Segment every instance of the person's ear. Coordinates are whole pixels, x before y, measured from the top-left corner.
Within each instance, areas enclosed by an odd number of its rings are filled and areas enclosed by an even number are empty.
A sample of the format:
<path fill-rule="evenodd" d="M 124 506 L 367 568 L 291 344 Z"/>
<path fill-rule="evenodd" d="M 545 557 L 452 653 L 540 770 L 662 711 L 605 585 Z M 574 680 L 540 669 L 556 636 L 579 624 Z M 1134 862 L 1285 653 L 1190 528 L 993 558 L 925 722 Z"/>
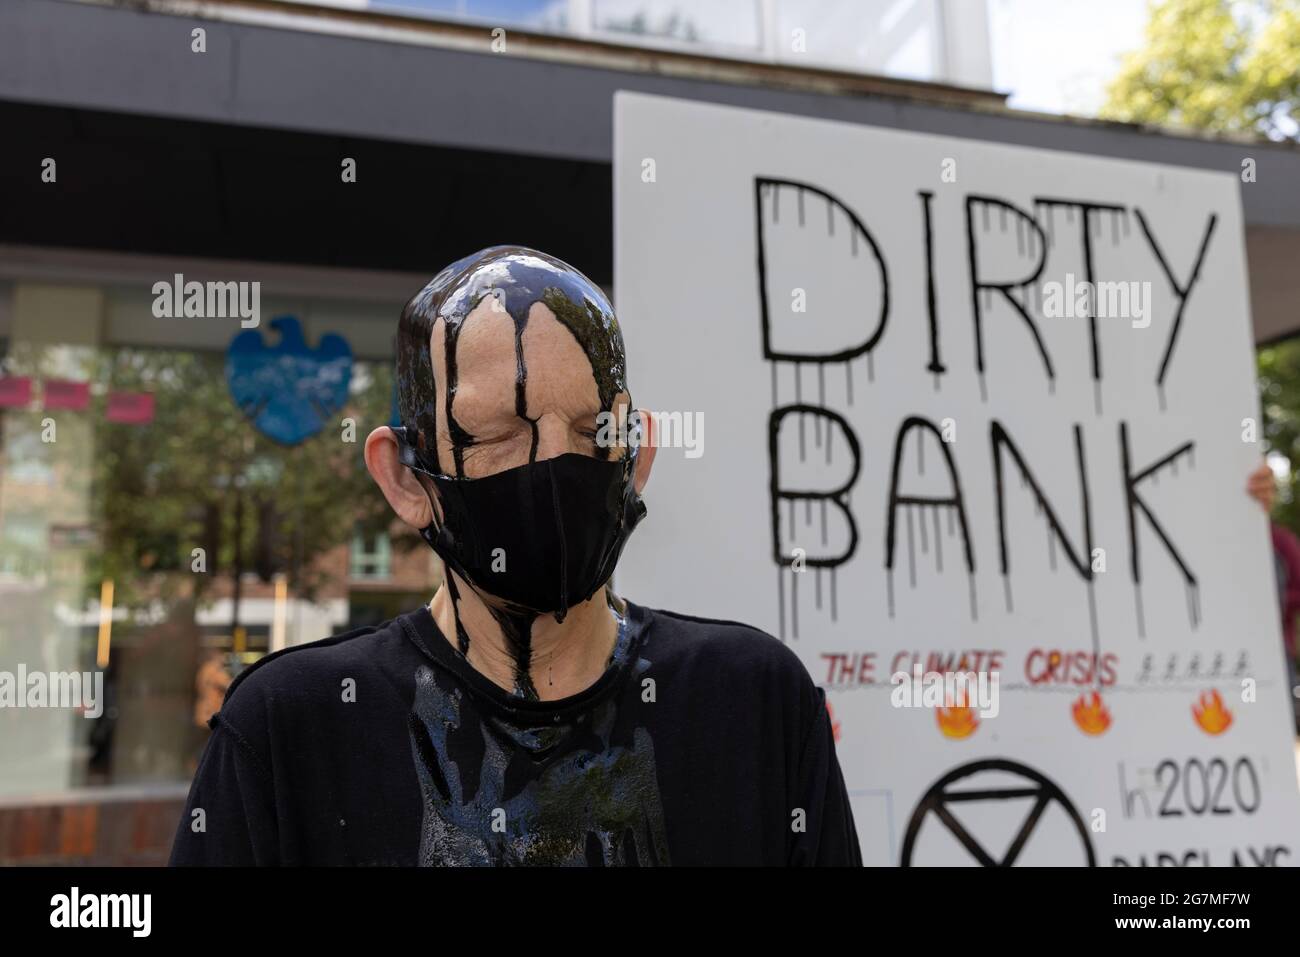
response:
<path fill-rule="evenodd" d="M 656 453 L 653 418 L 650 412 L 644 409 L 638 409 L 637 414 L 640 427 L 640 432 L 637 461 L 634 474 L 634 488 L 638 496 L 642 494 L 648 482 Z"/>
<path fill-rule="evenodd" d="M 432 508 L 429 495 L 415 474 L 400 462 L 398 441 L 388 426 L 382 426 L 371 432 L 365 441 L 364 456 L 368 471 L 399 518 L 417 530 L 425 528 L 432 520 Z"/>

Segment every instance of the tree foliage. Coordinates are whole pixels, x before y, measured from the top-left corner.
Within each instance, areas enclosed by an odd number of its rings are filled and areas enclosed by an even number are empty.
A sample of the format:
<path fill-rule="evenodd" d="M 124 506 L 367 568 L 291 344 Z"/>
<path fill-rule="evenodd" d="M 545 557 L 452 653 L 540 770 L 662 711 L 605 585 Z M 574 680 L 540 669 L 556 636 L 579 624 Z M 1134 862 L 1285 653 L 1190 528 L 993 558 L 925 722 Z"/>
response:
<path fill-rule="evenodd" d="M 1273 139 L 1300 138 L 1300 0 L 1153 0 L 1143 48 L 1126 56 L 1119 72 L 1110 83 L 1101 115 L 1109 119 L 1198 130 L 1263 134 Z"/>
<path fill-rule="evenodd" d="M 201 593 L 220 576 L 230 577 L 238 565 L 266 580 L 278 573 L 287 574 L 292 594 L 310 598 L 325 582 L 314 559 L 349 540 L 358 521 L 384 528 L 392 517 L 360 459 L 366 433 L 389 419 L 392 377 L 386 368 L 357 364 L 350 403 L 321 433 L 294 447 L 280 446 L 260 433 L 234 404 L 228 394 L 221 353 L 118 349 L 99 353 L 93 379 L 113 389 L 154 393 L 156 418 L 147 426 L 107 423 L 98 415 L 93 491 L 100 538 L 90 582 L 111 578 L 120 582 L 119 603 L 145 605 L 154 597 L 169 598 L 178 591 Z M 343 441 L 341 419 L 355 418 L 355 441 Z M 204 548 L 205 574 L 193 574 L 194 548 Z"/>
<path fill-rule="evenodd" d="M 1274 520 L 1293 530 L 1300 531 L 1300 339 L 1295 338 L 1261 349 L 1258 354 L 1258 381 L 1263 417 L 1263 435 L 1270 453 L 1285 457 L 1289 464 L 1287 477 L 1281 482 L 1273 513 Z"/>

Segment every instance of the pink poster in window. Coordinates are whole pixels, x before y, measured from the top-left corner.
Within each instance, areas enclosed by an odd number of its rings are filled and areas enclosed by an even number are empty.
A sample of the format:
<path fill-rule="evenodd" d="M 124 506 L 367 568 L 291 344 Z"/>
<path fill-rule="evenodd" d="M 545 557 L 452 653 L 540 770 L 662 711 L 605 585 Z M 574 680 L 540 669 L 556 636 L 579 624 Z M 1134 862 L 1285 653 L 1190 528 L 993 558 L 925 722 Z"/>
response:
<path fill-rule="evenodd" d="M 89 401 L 89 383 L 66 380 L 46 380 L 44 384 L 44 409 L 49 410 L 69 410 L 80 411 L 87 408 Z"/>
<path fill-rule="evenodd" d="M 0 376 L 0 408 L 26 407 L 31 400 L 32 390 L 32 379 L 26 376 L 20 377 Z"/>
<path fill-rule="evenodd" d="M 155 398 L 153 393 L 115 392 L 109 394 L 107 402 L 106 417 L 109 422 L 138 425 L 147 424 L 153 420 L 155 409 Z"/>

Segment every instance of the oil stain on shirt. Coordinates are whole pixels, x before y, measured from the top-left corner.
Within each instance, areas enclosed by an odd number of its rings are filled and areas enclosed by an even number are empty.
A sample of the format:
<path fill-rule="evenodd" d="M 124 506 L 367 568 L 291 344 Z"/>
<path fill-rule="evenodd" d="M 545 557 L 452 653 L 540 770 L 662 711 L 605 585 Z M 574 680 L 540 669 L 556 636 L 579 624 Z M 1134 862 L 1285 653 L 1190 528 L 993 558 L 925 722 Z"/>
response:
<path fill-rule="evenodd" d="M 607 694 L 590 708 L 570 715 L 532 716 L 490 706 L 437 669 L 423 666 L 417 671 L 414 704 L 409 720 L 413 752 L 424 805 L 418 860 L 421 866 L 469 865 L 492 866 L 532 865 L 661 866 L 670 864 L 652 740 L 647 730 L 636 721 L 626 695 Z M 632 666 L 632 679 L 649 668 L 647 660 L 618 661 L 631 645 L 622 635 L 610 667 Z"/>

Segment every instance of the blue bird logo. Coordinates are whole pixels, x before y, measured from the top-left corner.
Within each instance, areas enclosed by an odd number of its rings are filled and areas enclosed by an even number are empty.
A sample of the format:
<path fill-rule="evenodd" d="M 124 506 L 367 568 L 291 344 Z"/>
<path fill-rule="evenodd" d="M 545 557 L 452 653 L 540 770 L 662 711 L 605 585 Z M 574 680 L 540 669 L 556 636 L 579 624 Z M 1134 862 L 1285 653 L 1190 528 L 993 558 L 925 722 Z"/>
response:
<path fill-rule="evenodd" d="M 271 320 L 269 326 L 279 334 L 279 343 L 268 347 L 259 331 L 250 329 L 237 334 L 228 346 L 225 370 L 228 387 L 233 400 L 259 431 L 280 444 L 293 446 L 320 432 L 330 418 L 342 408 L 348 396 L 352 367 L 352 351 L 346 340 L 337 334 L 324 334 L 315 350 L 306 345 L 298 318 L 283 314 Z"/>

